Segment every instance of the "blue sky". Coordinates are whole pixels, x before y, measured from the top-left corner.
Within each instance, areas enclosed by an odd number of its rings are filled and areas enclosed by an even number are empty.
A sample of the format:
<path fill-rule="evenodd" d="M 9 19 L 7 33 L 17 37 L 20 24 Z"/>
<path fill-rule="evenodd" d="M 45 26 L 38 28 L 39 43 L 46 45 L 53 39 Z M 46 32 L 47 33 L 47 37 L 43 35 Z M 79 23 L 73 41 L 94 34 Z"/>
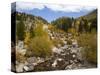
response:
<path fill-rule="evenodd" d="M 51 22 L 51 21 L 63 16 L 69 17 L 73 17 L 76 18 L 80 16 L 84 15 L 94 10 L 95 9 L 97 8 L 95 7 L 90 6 L 92 7 L 89 6 L 83 6 L 69 5 L 55 4 L 40 4 L 25 2 L 17 2 L 16 5 L 16 9 L 17 11 L 26 13 L 34 15 L 43 17 L 45 19 L 49 22 Z"/>

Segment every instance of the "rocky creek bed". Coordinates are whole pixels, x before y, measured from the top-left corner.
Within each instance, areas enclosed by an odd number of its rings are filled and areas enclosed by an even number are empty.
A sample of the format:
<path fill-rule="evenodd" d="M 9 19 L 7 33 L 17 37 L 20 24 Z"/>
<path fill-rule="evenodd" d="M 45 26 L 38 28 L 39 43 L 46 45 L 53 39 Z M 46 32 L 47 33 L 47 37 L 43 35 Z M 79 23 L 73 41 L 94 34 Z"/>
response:
<path fill-rule="evenodd" d="M 78 69 L 93 68 L 94 68 L 97 66 L 92 64 L 84 60 L 84 56 L 83 58 L 81 52 L 83 49 L 83 47 L 79 47 L 77 41 L 78 40 L 72 39 L 71 35 L 72 36 L 71 34 L 67 35 L 68 34 L 57 33 L 53 32 L 49 30 L 48 29 L 48 33 L 49 35 L 51 40 L 53 40 L 57 39 L 62 40 L 63 44 L 64 45 L 58 44 L 58 45 L 53 47 L 52 49 L 52 53 L 53 52 L 51 57 L 47 58 L 35 57 L 31 57 L 27 58 L 27 60 L 23 63 L 18 63 L 20 62 L 16 61 L 16 71 L 19 72 L 29 72 L 33 71 L 32 72 L 40 71 L 44 71 L 59 70 L 63 70 Z M 67 44 L 69 43 L 65 40 L 68 40 L 69 38 L 72 42 L 71 44 Z M 24 51 L 23 49 L 22 53 Z"/>

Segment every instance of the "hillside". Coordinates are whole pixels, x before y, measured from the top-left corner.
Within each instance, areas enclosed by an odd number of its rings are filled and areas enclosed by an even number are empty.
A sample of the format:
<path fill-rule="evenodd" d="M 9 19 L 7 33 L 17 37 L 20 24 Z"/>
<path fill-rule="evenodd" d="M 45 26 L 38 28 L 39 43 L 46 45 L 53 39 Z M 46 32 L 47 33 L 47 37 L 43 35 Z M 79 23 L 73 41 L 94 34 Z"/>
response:
<path fill-rule="evenodd" d="M 60 29 L 64 30 L 66 32 L 76 32 L 74 31 L 81 32 L 91 32 L 92 29 L 96 29 L 97 31 L 97 10 L 98 9 L 94 10 L 86 15 L 80 16 L 79 18 L 75 18 L 71 17 L 73 18 L 67 17 L 61 17 L 51 22 L 51 24 L 55 26 Z"/>
<path fill-rule="evenodd" d="M 86 15 L 84 16 L 82 17 L 84 17 L 88 20 L 95 19 L 97 18 L 97 9 L 94 10 Z"/>

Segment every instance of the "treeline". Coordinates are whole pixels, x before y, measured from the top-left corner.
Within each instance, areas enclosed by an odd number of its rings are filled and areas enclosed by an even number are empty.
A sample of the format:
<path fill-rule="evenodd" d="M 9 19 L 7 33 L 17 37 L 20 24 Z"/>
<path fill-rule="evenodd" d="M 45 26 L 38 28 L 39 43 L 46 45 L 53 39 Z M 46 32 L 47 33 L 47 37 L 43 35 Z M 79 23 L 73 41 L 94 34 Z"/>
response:
<path fill-rule="evenodd" d="M 94 11 L 85 16 L 81 16 L 81 17 L 75 19 L 75 18 L 61 17 L 51 22 L 51 24 L 55 26 L 60 29 L 64 30 L 66 32 L 76 32 L 80 33 L 85 32 L 90 32 L 94 30 L 97 31 L 97 10 L 94 10 Z"/>
<path fill-rule="evenodd" d="M 16 16 L 16 29 L 17 39 L 20 40 L 24 40 L 26 35 L 26 33 L 30 33 L 30 35 L 32 38 L 35 34 L 34 30 L 39 24 L 43 24 L 41 26 L 44 24 L 48 24 L 48 22 L 46 20 L 39 16 L 36 16 L 24 13 L 17 12 L 13 12 L 15 13 L 12 13 L 12 15 L 15 14 Z"/>
<path fill-rule="evenodd" d="M 42 17 L 29 14 L 25 13 L 18 12 L 15 12 L 11 14 L 16 14 L 16 20 L 21 20 L 22 19 L 24 21 L 30 20 L 31 21 L 29 22 L 34 21 L 37 19 L 46 24 L 48 24 L 48 22 L 44 19 Z"/>

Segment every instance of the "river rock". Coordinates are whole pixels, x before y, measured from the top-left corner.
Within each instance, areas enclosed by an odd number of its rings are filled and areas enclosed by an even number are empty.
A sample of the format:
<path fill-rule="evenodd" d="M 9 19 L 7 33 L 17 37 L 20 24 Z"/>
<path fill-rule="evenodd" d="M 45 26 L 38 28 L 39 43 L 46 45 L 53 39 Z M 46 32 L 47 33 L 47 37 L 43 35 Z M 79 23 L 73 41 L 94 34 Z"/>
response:
<path fill-rule="evenodd" d="M 23 68 L 25 71 L 29 71 L 29 67 L 28 66 L 24 66 Z"/>
<path fill-rule="evenodd" d="M 23 72 L 24 70 L 23 71 L 24 65 L 25 64 L 21 63 L 17 65 L 16 66 L 16 71 L 19 72 Z"/>

